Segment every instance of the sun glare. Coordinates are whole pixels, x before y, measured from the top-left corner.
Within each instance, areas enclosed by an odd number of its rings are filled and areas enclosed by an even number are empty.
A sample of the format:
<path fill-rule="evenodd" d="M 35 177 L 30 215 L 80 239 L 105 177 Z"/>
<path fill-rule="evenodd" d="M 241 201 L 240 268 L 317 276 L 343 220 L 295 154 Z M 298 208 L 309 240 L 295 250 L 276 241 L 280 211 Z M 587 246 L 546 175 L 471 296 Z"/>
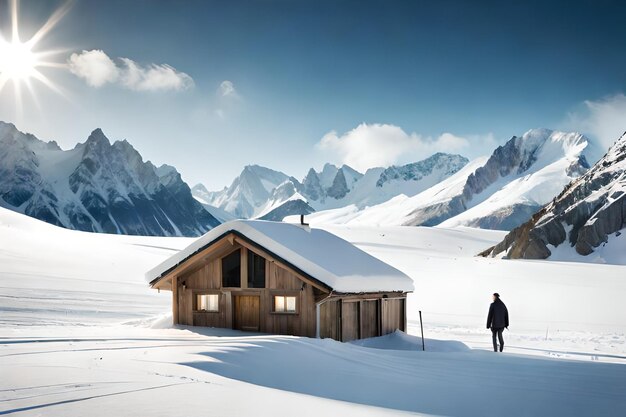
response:
<path fill-rule="evenodd" d="M 43 59 L 59 53 L 63 51 L 36 51 L 37 45 L 68 11 L 69 3 L 56 10 L 43 26 L 27 41 L 23 42 L 20 40 L 18 22 L 18 1 L 14 0 L 10 2 L 11 24 L 11 39 L 5 38 L 0 30 L 0 94 L 4 87 L 9 82 L 13 84 L 17 111 L 21 110 L 21 88 L 23 83 L 37 102 L 30 79 L 35 79 L 55 91 L 61 92 L 38 68 L 43 67 L 60 67 L 64 65 Z"/>
<path fill-rule="evenodd" d="M 19 42 L 2 42 L 0 45 L 0 73 L 5 74 L 8 79 L 15 80 L 22 80 L 30 78 L 33 74 L 33 72 L 38 64 L 35 54 L 31 50 L 28 44 L 23 43 Z"/>

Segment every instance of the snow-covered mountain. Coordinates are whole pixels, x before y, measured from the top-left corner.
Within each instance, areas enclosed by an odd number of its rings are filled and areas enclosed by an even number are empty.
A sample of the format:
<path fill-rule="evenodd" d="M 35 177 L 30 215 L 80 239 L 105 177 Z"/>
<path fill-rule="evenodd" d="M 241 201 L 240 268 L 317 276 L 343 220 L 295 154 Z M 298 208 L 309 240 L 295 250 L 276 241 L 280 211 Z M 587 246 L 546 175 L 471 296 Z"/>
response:
<path fill-rule="evenodd" d="M 588 169 L 588 159 L 593 157 L 589 142 L 582 134 L 558 132 L 545 129 L 533 129 L 518 137 L 514 137 L 504 145 L 497 148 L 489 158 L 477 158 L 455 174 L 414 196 L 399 195 L 381 204 L 363 209 L 352 205 L 328 212 L 317 213 L 312 216 L 320 221 L 359 224 L 408 225 L 442 226 L 449 227 L 462 225 L 493 229 L 509 230 L 523 223 L 539 208 L 560 192 L 565 185 Z"/>
<path fill-rule="evenodd" d="M 367 170 L 364 174 L 360 174 L 349 167 L 345 165 L 338 169 L 332 183 L 318 199 L 306 193 L 306 183 L 316 183 L 315 176 L 319 178 L 319 182 L 324 189 L 325 173 L 331 170 L 328 163 L 320 173 L 310 170 L 303 182 L 305 186 L 304 195 L 309 197 L 311 206 L 318 211 L 340 208 L 348 206 L 353 206 L 361 209 L 384 202 L 400 194 L 413 196 L 440 182 L 459 171 L 468 163 L 467 159 L 461 156 L 442 153 L 437 153 L 421 161 L 401 166 L 393 166 L 386 168 L 375 168 Z"/>
<path fill-rule="evenodd" d="M 217 207 L 211 205 L 206 202 L 211 199 L 214 193 L 207 190 L 203 184 L 198 184 L 191 188 L 192 196 L 199 202 L 200 202 L 207 211 L 218 220 L 223 223 L 232 220 L 236 219 L 236 217 L 229 213 Z"/>
<path fill-rule="evenodd" d="M 144 162 L 140 154 L 126 141 L 116 141 L 112 145 L 100 129 L 94 130 L 86 141 L 69 150 L 63 150 L 54 142 L 43 142 L 32 135 L 20 132 L 13 124 L 0 122 L 0 205 L 59 226 L 77 230 L 118 234 L 161 236 L 196 236 L 204 233 L 220 223 L 192 197 L 189 188 L 175 168 L 167 165 L 156 167 L 149 161 Z"/>
<path fill-rule="evenodd" d="M 247 165 L 243 170 L 239 176 L 235 178 L 229 187 L 225 187 L 223 190 L 214 192 L 207 192 L 203 194 L 194 191 L 195 196 L 200 198 L 205 201 L 208 205 L 216 207 L 228 213 L 237 218 L 249 218 L 257 216 L 272 194 L 273 190 L 290 178 L 287 175 L 281 172 L 256 165 Z M 198 190 L 199 186 L 195 186 L 193 190 Z"/>
<path fill-rule="evenodd" d="M 280 220 L 287 215 L 296 214 L 308 214 L 316 211 L 333 209 L 348 206 L 354 206 L 360 209 L 386 201 L 399 194 L 412 196 L 436 184 L 459 171 L 469 160 L 459 155 L 438 153 L 426 159 L 409 165 L 370 169 L 363 174 L 346 165 L 339 167 L 326 163 L 320 172 L 311 168 L 301 182 L 283 173 L 259 166 L 247 166 L 231 185 L 218 192 L 209 192 L 200 183 L 192 189 L 195 198 L 204 203 L 209 212 L 214 207 L 235 217 Z"/>
<path fill-rule="evenodd" d="M 584 174 L 570 183 L 548 204 L 532 216 L 530 220 L 509 233 L 502 242 L 495 246 L 490 252 L 490 256 L 506 256 L 512 258 L 542 259 L 550 257 L 562 260 L 588 260 L 622 264 L 626 263 L 626 241 L 623 230 L 626 226 L 626 134 L 624 134 L 594 166 Z"/>

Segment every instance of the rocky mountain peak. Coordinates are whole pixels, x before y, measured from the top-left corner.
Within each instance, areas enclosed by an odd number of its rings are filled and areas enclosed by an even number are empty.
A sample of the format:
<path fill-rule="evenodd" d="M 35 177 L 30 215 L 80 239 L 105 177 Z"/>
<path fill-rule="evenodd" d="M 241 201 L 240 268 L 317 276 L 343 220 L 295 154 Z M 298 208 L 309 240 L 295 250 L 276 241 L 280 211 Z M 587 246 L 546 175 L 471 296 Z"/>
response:
<path fill-rule="evenodd" d="M 2 124 L 0 130 L 4 153 L 0 153 L 0 205 L 4 206 L 56 225 L 84 231 L 127 234 L 197 236 L 220 223 L 192 197 L 189 188 L 172 167 L 155 168 L 150 162 L 144 162 L 140 154 L 126 141 L 117 141 L 112 146 L 100 128 L 94 130 L 86 141 L 67 151 L 63 151 L 54 143 L 45 143 L 20 132 L 9 131 L 15 127 Z M 14 139 L 18 135 L 21 139 L 17 142 L 7 142 L 7 136 Z"/>
<path fill-rule="evenodd" d="M 620 233 L 626 224 L 626 133 L 615 142 L 604 156 L 585 173 L 568 184 L 559 195 L 532 216 L 530 220 L 510 232 L 503 241 L 485 253 L 494 256 L 504 255 L 511 258 L 542 259 L 551 256 L 553 247 L 569 244 L 576 253 L 585 256 L 594 252 L 596 248 L 609 242 L 609 237 L 614 233 Z"/>
<path fill-rule="evenodd" d="M 159 179 L 160 183 L 165 186 L 169 186 L 177 182 L 182 182 L 182 179 L 179 173 L 173 166 L 165 164 L 160 165 L 155 171 Z"/>
<path fill-rule="evenodd" d="M 61 149 L 57 142 L 53 140 L 54 141 L 45 142 L 37 138 L 32 134 L 19 131 L 13 123 L 0 121 L 0 142 L 4 142 L 8 144 L 9 142 L 14 143 L 19 142 L 21 147 L 28 148 L 35 148 L 53 150 L 61 150 Z"/>
<path fill-rule="evenodd" d="M 350 190 L 347 183 L 345 175 L 343 169 L 339 169 L 335 177 L 331 186 L 327 191 L 327 195 L 335 199 L 340 199 L 346 196 L 346 195 Z"/>
<path fill-rule="evenodd" d="M 311 200 L 316 201 L 324 198 L 324 192 L 321 185 L 319 177 L 315 170 L 312 168 L 310 168 L 302 183 L 303 185 L 304 192 Z"/>
<path fill-rule="evenodd" d="M 464 198 L 468 200 L 473 196 L 480 193 L 500 178 L 513 174 L 522 174 L 530 171 L 533 166 L 540 168 L 565 157 L 572 159 L 567 171 L 572 174 L 585 171 L 588 167 L 583 151 L 588 144 L 587 139 L 579 133 L 573 132 L 569 133 L 559 132 L 547 129 L 532 129 L 520 137 L 514 136 L 503 145 L 496 148 L 484 166 L 479 168 L 469 176 L 463 191 Z M 543 159 L 540 164 L 536 164 L 539 158 Z"/>
<path fill-rule="evenodd" d="M 101 128 L 95 128 L 91 133 L 87 139 L 85 143 L 89 144 L 93 143 L 110 145 L 110 143 L 108 139 L 105 135 Z"/>
<path fill-rule="evenodd" d="M 50 150 L 57 150 L 59 151 L 63 149 L 58 145 L 59 144 L 55 141 L 53 140 L 46 143 L 46 147 Z"/>

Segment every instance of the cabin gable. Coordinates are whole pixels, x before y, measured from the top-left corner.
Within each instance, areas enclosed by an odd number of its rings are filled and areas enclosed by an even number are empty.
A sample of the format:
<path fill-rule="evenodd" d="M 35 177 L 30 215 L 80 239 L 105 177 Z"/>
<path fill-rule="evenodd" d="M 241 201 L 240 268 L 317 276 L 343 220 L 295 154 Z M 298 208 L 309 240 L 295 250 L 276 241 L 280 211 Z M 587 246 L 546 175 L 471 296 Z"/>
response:
<path fill-rule="evenodd" d="M 172 288 L 175 302 L 174 309 L 177 324 L 198 326 L 221 327 L 268 333 L 315 336 L 315 296 L 330 292 L 313 285 L 315 283 L 292 270 L 261 249 L 254 248 L 246 242 L 226 236 L 222 241 L 214 243 L 216 247 L 207 248 L 207 255 L 198 257 L 190 264 L 181 266 L 181 274 L 166 278 L 177 284 Z M 235 254 L 239 256 L 239 285 L 229 285 L 224 276 Z M 295 311 L 276 311 L 276 297 L 286 297 L 290 302 L 295 299 Z M 216 308 L 212 311 L 201 309 L 201 296 L 217 296 Z M 258 276 L 261 269 L 264 277 Z M 255 281 L 251 275 L 258 275 Z"/>

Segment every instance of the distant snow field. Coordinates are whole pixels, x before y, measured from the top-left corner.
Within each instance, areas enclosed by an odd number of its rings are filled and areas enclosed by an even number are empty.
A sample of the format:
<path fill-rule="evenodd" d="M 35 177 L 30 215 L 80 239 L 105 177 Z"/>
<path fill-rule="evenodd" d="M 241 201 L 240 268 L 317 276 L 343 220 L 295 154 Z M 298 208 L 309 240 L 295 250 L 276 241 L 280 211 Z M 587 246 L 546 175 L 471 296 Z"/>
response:
<path fill-rule="evenodd" d="M 146 286 L 143 273 L 190 243 L 192 239 L 99 235 L 61 229 L 7 210 L 0 211 L 0 415 L 39 416 L 129 416 L 355 415 L 541 416 L 626 416 L 626 308 L 626 266 L 546 261 L 515 261 L 479 258 L 473 255 L 503 239 L 504 232 L 469 229 L 329 226 L 325 228 L 413 277 L 416 291 L 409 296 L 409 335 L 400 333 L 353 343 L 295 337 L 252 334 L 223 329 L 171 327 L 169 292 L 157 293 Z M 499 291 L 511 314 L 510 331 L 505 332 L 505 354 L 491 353 L 491 336 L 485 325 L 490 293 Z M 426 353 L 420 350 L 418 311 L 423 313 Z"/>

